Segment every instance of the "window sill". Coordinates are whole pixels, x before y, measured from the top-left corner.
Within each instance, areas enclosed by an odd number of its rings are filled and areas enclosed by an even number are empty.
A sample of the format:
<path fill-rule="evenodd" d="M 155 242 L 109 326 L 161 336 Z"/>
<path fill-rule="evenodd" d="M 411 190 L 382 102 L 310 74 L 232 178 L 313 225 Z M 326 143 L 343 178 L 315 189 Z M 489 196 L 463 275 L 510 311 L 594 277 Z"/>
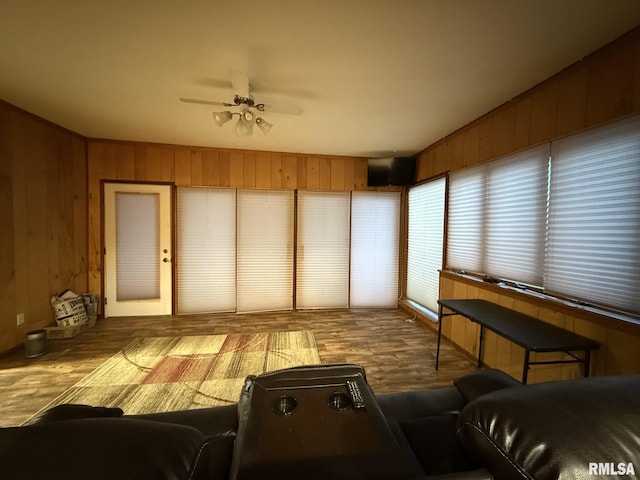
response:
<path fill-rule="evenodd" d="M 619 329 L 636 334 L 640 333 L 640 319 L 632 316 L 613 312 L 590 305 L 585 305 L 524 288 L 519 288 L 503 283 L 493 283 L 485 282 L 482 278 L 467 274 L 463 274 L 448 270 L 440 270 L 441 277 L 463 282 L 483 289 L 532 303 L 600 324 L 606 327 L 614 326 Z"/>

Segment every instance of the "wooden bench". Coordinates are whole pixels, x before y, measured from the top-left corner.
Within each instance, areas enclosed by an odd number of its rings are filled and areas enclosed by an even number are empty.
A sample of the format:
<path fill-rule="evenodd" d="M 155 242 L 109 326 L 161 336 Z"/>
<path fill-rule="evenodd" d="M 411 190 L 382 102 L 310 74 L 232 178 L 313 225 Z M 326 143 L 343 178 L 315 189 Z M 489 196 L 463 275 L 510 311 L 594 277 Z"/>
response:
<path fill-rule="evenodd" d="M 527 376 L 530 365 L 545 364 L 582 363 L 585 377 L 589 375 L 590 367 L 590 351 L 599 348 L 599 344 L 592 340 L 522 313 L 501 306 L 484 300 L 472 299 L 440 299 L 438 317 L 438 336 L 436 360 L 436 370 L 438 369 L 443 317 L 460 315 L 480 325 L 480 333 L 478 357 L 478 367 L 481 367 L 484 332 L 486 328 L 520 346 L 525 350 L 522 380 L 523 385 L 527 383 Z M 564 352 L 574 360 L 530 361 L 530 352 Z M 582 358 L 571 352 L 583 352 Z M 443 308 L 448 310 L 452 313 L 443 313 Z"/>

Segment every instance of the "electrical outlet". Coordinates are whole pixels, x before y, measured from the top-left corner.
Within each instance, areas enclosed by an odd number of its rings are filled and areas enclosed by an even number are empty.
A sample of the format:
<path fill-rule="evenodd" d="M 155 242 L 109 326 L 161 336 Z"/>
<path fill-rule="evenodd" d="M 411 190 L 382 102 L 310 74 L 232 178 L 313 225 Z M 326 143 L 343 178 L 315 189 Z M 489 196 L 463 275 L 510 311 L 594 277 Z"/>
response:
<path fill-rule="evenodd" d="M 18 313 L 17 316 L 17 324 L 18 326 L 23 325 L 25 320 L 24 315 L 24 313 Z"/>

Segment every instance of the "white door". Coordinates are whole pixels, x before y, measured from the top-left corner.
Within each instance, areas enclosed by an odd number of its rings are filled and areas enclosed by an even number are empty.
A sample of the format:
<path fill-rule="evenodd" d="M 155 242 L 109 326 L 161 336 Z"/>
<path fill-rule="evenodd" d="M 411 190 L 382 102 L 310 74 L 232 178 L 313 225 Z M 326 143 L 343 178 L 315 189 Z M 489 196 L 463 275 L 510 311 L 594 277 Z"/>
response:
<path fill-rule="evenodd" d="M 104 183 L 104 243 L 105 247 L 104 256 L 105 316 L 168 315 L 172 313 L 172 268 L 173 264 L 171 234 L 171 186 L 164 185 Z"/>

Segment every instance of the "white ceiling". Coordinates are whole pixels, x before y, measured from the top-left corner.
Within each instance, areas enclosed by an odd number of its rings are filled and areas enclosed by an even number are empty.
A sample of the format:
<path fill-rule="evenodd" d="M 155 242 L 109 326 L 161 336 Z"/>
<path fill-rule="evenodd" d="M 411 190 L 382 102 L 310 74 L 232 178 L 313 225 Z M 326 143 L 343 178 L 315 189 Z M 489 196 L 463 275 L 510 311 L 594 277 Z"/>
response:
<path fill-rule="evenodd" d="M 640 0 L 270 0 L 0 0 L 0 98 L 87 137 L 274 151 L 374 157 L 413 154 L 566 67 L 640 24 Z M 233 68 L 248 73 L 257 102 L 296 104 L 304 109 L 303 115 L 262 114 L 274 127 L 266 137 L 257 128 L 250 139 L 236 137 L 232 121 L 218 128 L 211 115 L 222 107 L 181 103 L 179 97 L 232 101 L 229 71 Z"/>

